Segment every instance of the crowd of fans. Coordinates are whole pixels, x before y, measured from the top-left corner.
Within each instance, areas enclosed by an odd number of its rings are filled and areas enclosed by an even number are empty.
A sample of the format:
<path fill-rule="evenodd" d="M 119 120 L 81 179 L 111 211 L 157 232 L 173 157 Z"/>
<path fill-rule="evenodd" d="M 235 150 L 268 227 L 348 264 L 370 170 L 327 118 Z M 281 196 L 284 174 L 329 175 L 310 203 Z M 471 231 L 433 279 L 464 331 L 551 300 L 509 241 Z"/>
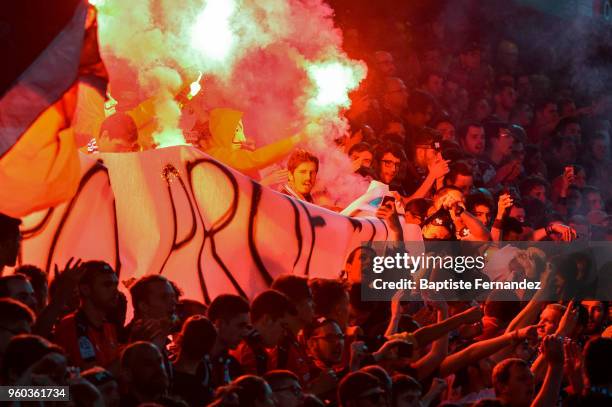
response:
<path fill-rule="evenodd" d="M 338 279 L 308 279 L 294 275 L 282 275 L 250 302 L 239 296 L 223 293 L 207 304 L 183 298 L 179 284 L 157 274 L 144 277 L 129 285 L 130 311 L 113 267 L 101 261 L 72 261 L 50 276 L 35 266 L 20 266 L 13 274 L 0 276 L 0 384 L 5 385 L 68 385 L 74 406 L 339 406 L 343 407 L 382 406 L 612 406 L 612 376 L 608 364 L 612 357 L 612 309 L 607 302 L 586 298 L 562 298 L 557 302 L 541 300 L 551 288 L 547 283 L 531 298 L 500 301 L 493 296 L 482 303 L 406 300 L 400 291 L 390 303 L 361 301 L 361 272 L 368 250 L 352 252 Z M 401 240 L 400 213 L 406 223 L 420 225 L 424 240 L 531 241 L 612 240 L 612 185 L 606 174 L 610 163 L 611 99 L 606 93 L 581 95 L 579 103 L 567 82 L 553 79 L 519 64 L 519 46 L 508 38 L 491 45 L 469 41 L 455 50 L 446 48 L 444 27 L 434 20 L 420 33 L 428 39 L 411 54 L 393 44 L 384 50 L 367 50 L 359 46 L 362 33 L 356 27 L 345 30 L 345 50 L 368 61 L 369 77 L 352 96 L 353 106 L 345 113 L 351 132 L 336 143 L 353 161 L 353 170 L 360 176 L 388 185 L 393 197 L 375 213 L 389 224 L 392 239 Z M 292 151 L 283 170 L 270 173 L 260 181 L 298 199 L 318 203 L 316 178 L 320 163 L 315 153 L 300 149 Z M 133 151 L 137 146 L 136 128 L 122 126 L 131 119 L 118 113 L 103 126 L 98 144 L 108 151 Z M 19 221 L 0 215 L 0 269 L 15 265 L 20 240 Z M 113 121 L 121 122 L 122 134 L 113 133 Z M 239 148 L 249 149 L 245 140 L 238 140 Z M 536 264 L 537 252 L 526 252 Z M 126 325 L 126 314 L 134 318 Z"/>

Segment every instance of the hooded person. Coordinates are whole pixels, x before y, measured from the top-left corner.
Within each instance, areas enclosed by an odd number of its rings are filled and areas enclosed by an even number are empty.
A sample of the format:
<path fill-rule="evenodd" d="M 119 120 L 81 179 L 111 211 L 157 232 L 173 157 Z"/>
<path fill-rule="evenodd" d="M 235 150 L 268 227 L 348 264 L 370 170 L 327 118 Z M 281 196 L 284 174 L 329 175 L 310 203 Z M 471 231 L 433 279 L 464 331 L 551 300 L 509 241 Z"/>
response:
<path fill-rule="evenodd" d="M 244 148 L 242 144 L 246 142 L 242 120 L 243 112 L 227 108 L 217 108 L 212 110 L 210 114 L 209 127 L 211 137 L 209 145 L 205 152 L 219 161 L 253 178 L 259 179 L 257 171 L 282 159 L 291 152 L 294 147 L 302 140 L 303 135 L 296 135 L 282 139 L 252 151 Z"/>

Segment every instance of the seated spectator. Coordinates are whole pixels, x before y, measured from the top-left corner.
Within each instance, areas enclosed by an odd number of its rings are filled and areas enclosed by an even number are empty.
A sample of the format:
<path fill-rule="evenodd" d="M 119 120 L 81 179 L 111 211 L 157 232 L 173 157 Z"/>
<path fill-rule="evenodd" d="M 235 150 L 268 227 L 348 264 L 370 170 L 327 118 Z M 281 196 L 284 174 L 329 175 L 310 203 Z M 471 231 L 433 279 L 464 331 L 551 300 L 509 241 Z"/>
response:
<path fill-rule="evenodd" d="M 118 298 L 118 278 L 114 270 L 105 262 L 91 261 L 82 264 L 82 273 L 79 283 L 80 306 L 75 312 L 63 318 L 57 327 L 55 333 L 55 339 L 66 351 L 71 362 L 84 370 L 96 366 L 108 367 L 119 356 L 119 344 L 117 327 L 107 321 L 107 312 L 116 305 Z"/>
<path fill-rule="evenodd" d="M 29 280 L 22 274 L 14 274 L 0 277 L 0 297 L 11 298 L 20 301 L 34 311 L 39 309 L 34 290 Z"/>
<path fill-rule="evenodd" d="M 208 370 L 210 364 L 205 362 L 205 359 L 210 359 L 210 352 L 216 341 L 217 333 L 213 324 L 205 317 L 201 315 L 193 315 L 186 320 L 180 332 L 175 340 L 177 347 L 176 358 L 172 365 L 173 367 L 172 388 L 171 393 L 185 401 L 192 407 L 205 405 L 212 400 L 214 390 L 211 385 L 211 376 L 212 372 Z"/>
<path fill-rule="evenodd" d="M 287 169 L 289 171 L 288 182 L 281 191 L 283 194 L 295 197 L 295 198 L 309 202 L 314 202 L 311 192 L 315 186 L 317 174 L 319 169 L 319 161 L 317 157 L 306 151 L 299 149 L 292 153 L 288 160 Z"/>
<path fill-rule="evenodd" d="M 210 353 L 210 366 L 209 371 L 212 371 L 211 386 L 214 388 L 229 384 L 232 380 L 241 375 L 241 369 L 239 363 L 233 356 L 230 356 L 229 351 L 236 349 L 249 332 L 250 326 L 249 315 L 250 307 L 248 302 L 240 296 L 228 294 L 223 294 L 216 297 L 211 303 L 208 310 L 208 318 L 213 324 L 217 331 L 217 337 Z"/>
<path fill-rule="evenodd" d="M 169 383 L 169 379 L 165 367 L 162 354 L 154 343 L 138 341 L 130 344 L 122 351 L 120 362 L 120 371 L 121 405 L 137 407 L 143 403 L 159 403 L 167 394 Z"/>

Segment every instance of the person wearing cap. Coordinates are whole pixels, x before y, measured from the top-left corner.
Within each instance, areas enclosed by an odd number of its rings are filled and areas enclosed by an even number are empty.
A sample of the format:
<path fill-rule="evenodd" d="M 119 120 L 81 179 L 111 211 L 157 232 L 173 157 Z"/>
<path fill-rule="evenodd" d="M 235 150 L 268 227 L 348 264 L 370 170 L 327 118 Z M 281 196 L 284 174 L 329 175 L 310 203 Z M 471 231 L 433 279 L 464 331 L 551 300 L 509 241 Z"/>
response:
<path fill-rule="evenodd" d="M 449 160 L 445 160 L 442 156 L 441 151 L 441 135 L 435 130 L 428 128 L 423 128 L 416 133 L 413 160 L 408 163 L 407 172 L 406 176 L 403 181 L 403 187 L 410 195 L 406 201 L 417 198 L 423 198 L 429 196 L 434 183 L 440 188 L 443 184 L 443 179 L 449 170 Z"/>

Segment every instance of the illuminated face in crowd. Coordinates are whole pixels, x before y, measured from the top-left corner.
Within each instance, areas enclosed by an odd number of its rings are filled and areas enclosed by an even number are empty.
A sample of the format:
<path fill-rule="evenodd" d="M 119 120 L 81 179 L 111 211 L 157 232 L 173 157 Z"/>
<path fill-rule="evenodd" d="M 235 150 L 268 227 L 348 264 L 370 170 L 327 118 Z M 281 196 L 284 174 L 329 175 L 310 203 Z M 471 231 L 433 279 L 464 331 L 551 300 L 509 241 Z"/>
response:
<path fill-rule="evenodd" d="M 345 270 L 347 279 L 350 283 L 357 283 L 361 282 L 362 274 L 361 276 L 362 270 L 371 269 L 373 262 L 373 258 L 375 255 L 371 249 L 365 250 L 361 247 L 356 249 L 352 257 L 352 262 L 347 262 L 345 266 Z"/>
<path fill-rule="evenodd" d="M 399 172 L 401 161 L 398 157 L 394 156 L 391 152 L 386 152 L 383 156 L 380 163 L 380 181 L 386 184 L 390 184 Z"/>
<path fill-rule="evenodd" d="M 486 205 L 475 205 L 473 213 L 474 216 L 481 221 L 484 226 L 485 224 L 485 226 L 489 224 L 491 219 L 491 212 L 490 208 Z"/>
<path fill-rule="evenodd" d="M 540 320 L 538 324 L 538 335 L 541 337 L 552 334 L 556 331 L 562 315 L 560 311 L 552 307 L 546 307 L 542 312 L 540 316 Z"/>
<path fill-rule="evenodd" d="M 308 341 L 308 346 L 310 351 L 314 357 L 329 366 L 339 363 L 342 359 L 345 340 L 344 338 L 344 334 L 338 324 L 334 322 L 330 322 L 325 324 L 316 330 Z"/>
<path fill-rule="evenodd" d="M 288 179 L 293 189 L 301 195 L 310 194 L 311 191 L 315 184 L 317 175 L 317 163 L 310 161 L 306 161 L 299 164 L 292 173 L 289 174 Z"/>
<path fill-rule="evenodd" d="M 468 153 L 476 156 L 480 155 L 484 152 L 485 148 L 485 135 L 483 127 L 470 126 L 465 137 L 462 141 L 463 146 L 464 150 Z"/>

